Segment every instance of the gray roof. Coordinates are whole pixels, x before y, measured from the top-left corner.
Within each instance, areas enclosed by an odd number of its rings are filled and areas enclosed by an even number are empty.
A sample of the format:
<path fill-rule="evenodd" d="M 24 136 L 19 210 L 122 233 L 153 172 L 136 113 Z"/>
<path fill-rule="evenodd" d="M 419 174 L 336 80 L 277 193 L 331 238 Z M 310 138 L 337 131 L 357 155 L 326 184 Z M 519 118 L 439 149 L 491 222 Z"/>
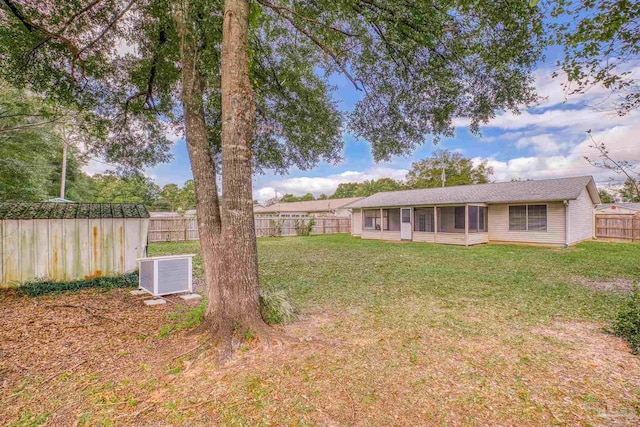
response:
<path fill-rule="evenodd" d="M 589 192 L 595 203 L 599 202 L 596 188 L 591 176 L 578 176 L 580 177 L 539 180 L 493 183 L 398 191 L 377 193 L 346 206 L 350 208 L 383 207 L 470 203 L 507 203 L 556 201 L 577 199 L 585 187 L 589 187 Z"/>
<path fill-rule="evenodd" d="M 86 218 L 149 218 L 149 214 L 146 208 L 143 204 L 107 203 L 60 203 L 54 202 L 32 203 L 10 203 L 0 203 L 0 219 L 63 219 Z"/>
<path fill-rule="evenodd" d="M 343 198 L 293 202 L 277 203 L 267 206 L 254 206 L 254 212 L 262 214 L 264 213 L 281 212 L 329 212 L 344 208 L 347 205 L 361 199 L 357 197 L 355 198 Z"/>
<path fill-rule="evenodd" d="M 640 212 L 640 203 L 639 203 L 620 202 L 622 203 L 617 203 L 599 204 L 596 208 L 596 210 L 600 210 L 609 208 L 613 206 L 626 209 L 638 211 Z"/>

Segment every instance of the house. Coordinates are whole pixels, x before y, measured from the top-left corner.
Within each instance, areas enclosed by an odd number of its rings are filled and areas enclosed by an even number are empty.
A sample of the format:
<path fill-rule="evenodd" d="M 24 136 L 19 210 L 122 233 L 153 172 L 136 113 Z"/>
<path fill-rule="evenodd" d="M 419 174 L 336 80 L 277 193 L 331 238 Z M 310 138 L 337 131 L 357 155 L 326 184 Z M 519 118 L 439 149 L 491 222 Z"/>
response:
<path fill-rule="evenodd" d="M 352 209 L 352 234 L 363 238 L 396 241 L 402 240 L 460 245 L 472 245 L 490 242 L 504 242 L 566 246 L 594 237 L 594 206 L 600 202 L 596 186 L 590 175 L 570 178 L 495 183 L 399 191 L 378 193 L 350 204 L 348 208 Z"/>
<path fill-rule="evenodd" d="M 118 275 L 134 271 L 137 267 L 137 259 L 146 256 L 147 236 L 149 214 L 143 204 L 71 203 L 39 203 L 0 203 L 0 285 L 7 286 L 36 279 L 43 279 L 55 281 L 71 281 L 103 276 Z"/>
<path fill-rule="evenodd" d="M 267 206 L 254 206 L 254 214 L 256 218 L 272 217 L 275 216 L 283 218 L 314 217 L 332 216 L 343 217 L 350 217 L 350 212 L 346 206 L 361 199 L 362 198 L 343 198 L 339 199 L 331 199 L 307 201 L 284 203 L 277 203 Z"/>
<path fill-rule="evenodd" d="M 640 215 L 640 203 L 609 203 L 607 204 L 601 204 L 597 205 L 595 209 L 597 214 L 608 214 L 621 215 L 625 214 L 632 215 Z"/>

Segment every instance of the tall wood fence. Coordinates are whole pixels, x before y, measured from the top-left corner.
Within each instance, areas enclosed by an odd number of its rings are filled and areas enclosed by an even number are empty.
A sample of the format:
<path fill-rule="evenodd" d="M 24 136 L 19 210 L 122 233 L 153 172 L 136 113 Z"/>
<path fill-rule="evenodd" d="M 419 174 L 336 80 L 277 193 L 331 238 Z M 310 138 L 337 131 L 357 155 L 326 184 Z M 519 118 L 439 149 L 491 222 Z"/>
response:
<path fill-rule="evenodd" d="M 595 216 L 596 226 L 596 238 L 618 240 L 622 240 L 631 242 L 640 241 L 640 215 L 636 214 L 598 214 Z"/>
<path fill-rule="evenodd" d="M 306 235 L 308 230 L 311 235 L 343 233 L 350 233 L 351 218 L 335 217 L 327 217 L 311 218 L 307 217 L 297 218 L 263 217 L 255 219 L 256 237 L 272 237 Z M 191 217 L 180 217 L 178 218 L 151 218 L 149 223 L 148 242 L 171 242 L 199 240 L 196 218 Z M 310 230 L 308 224 L 313 221 Z"/>

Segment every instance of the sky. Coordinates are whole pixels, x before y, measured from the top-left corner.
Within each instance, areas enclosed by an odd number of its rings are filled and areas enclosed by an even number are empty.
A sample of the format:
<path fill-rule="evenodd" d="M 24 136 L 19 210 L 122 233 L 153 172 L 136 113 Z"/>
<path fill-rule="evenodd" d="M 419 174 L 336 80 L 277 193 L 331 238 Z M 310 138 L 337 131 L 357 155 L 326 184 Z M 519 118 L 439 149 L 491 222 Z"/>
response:
<path fill-rule="evenodd" d="M 512 179 L 538 179 L 584 175 L 592 175 L 600 187 L 623 183 L 620 175 L 591 166 L 584 157 L 597 158 L 597 154 L 586 131 L 590 129 L 595 140 L 606 144 L 612 157 L 631 162 L 640 170 L 640 111 L 620 117 L 612 108 L 617 98 L 604 88 L 596 86 L 583 94 L 566 96 L 562 86 L 565 81 L 562 74 L 556 78 L 552 78 L 555 67 L 551 65 L 561 58 L 559 49 L 547 49 L 545 62 L 540 63 L 535 71 L 535 83 L 538 93 L 543 99 L 539 104 L 522 110 L 520 114 L 502 113 L 481 128 L 481 136 L 470 134 L 465 119 L 455 119 L 456 130 L 454 137 L 442 139 L 438 146 L 426 143 L 407 157 L 397 157 L 388 162 L 374 163 L 368 141 L 356 139 L 346 131 L 343 135 L 344 140 L 343 159 L 338 165 L 321 163 L 311 170 L 303 171 L 292 169 L 287 175 L 259 174 L 254 175 L 254 199 L 261 202 L 286 193 L 301 195 L 310 192 L 317 196 L 322 193 L 330 195 L 342 182 L 358 182 L 386 177 L 402 180 L 413 162 L 427 157 L 438 148 L 458 151 L 477 162 L 486 159 L 494 171 L 491 181 L 508 181 Z M 171 161 L 144 171 L 160 186 L 170 183 L 182 184 L 192 177 L 186 145 L 181 136 L 169 133 L 169 138 L 174 142 Z M 351 111 L 358 100 L 360 95 L 346 78 L 336 75 L 330 79 L 335 88 L 334 97 L 342 111 Z M 85 169 L 90 174 L 102 172 L 110 167 L 93 159 Z M 636 75 L 640 74 L 640 63 L 630 65 L 630 70 Z"/>

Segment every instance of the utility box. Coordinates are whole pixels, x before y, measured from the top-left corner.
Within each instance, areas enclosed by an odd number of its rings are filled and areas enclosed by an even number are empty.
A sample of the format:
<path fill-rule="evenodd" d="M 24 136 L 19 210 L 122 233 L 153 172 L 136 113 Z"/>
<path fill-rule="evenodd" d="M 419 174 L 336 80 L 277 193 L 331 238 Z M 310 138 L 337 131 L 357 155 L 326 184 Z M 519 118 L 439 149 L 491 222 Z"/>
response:
<path fill-rule="evenodd" d="M 155 297 L 165 295 L 188 292 L 193 293 L 192 278 L 192 259 L 195 254 L 185 254 L 187 255 L 164 256 L 144 258 L 138 259 L 139 267 L 139 288 L 151 294 Z"/>

